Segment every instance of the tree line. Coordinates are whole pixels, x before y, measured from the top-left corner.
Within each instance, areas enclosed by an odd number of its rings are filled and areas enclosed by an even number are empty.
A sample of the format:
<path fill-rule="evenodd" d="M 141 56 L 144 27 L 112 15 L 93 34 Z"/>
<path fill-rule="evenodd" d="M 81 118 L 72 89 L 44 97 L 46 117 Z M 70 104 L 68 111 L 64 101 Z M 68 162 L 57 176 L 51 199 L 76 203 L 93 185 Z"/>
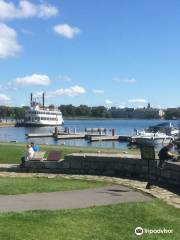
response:
<path fill-rule="evenodd" d="M 106 108 L 105 106 L 101 106 L 91 107 L 86 105 L 74 106 L 71 104 L 67 105 L 62 105 L 57 108 L 61 110 L 63 117 L 70 117 L 75 118 L 75 117 L 104 118 L 119 118 L 114 113 L 115 110 L 119 111 L 117 110 L 119 109 L 114 107 L 110 108 Z M 28 106 L 20 107 L 0 106 L 0 118 L 22 119 L 24 116 L 25 111 L 28 109 Z M 164 118 L 167 119 L 180 119 L 180 108 L 172 108 L 174 109 L 169 109 L 165 110 L 165 113 Z M 54 105 L 52 105 L 48 106 L 52 109 L 54 108 Z M 153 116 L 147 115 L 147 118 L 153 118 Z"/>
<path fill-rule="evenodd" d="M 99 118 L 97 117 L 103 118 L 107 118 L 111 117 L 111 115 L 109 111 L 106 107 L 103 106 L 91 107 L 84 105 L 77 106 L 77 107 L 70 104 L 71 105 L 62 105 L 57 108 L 60 110 L 61 110 L 63 117 L 90 117 Z M 4 106 L 0 106 L 0 118 L 22 119 L 24 117 L 25 111 L 30 107 L 24 106 L 26 107 L 16 107 Z M 54 109 L 54 105 L 50 105 L 49 107 L 50 109 Z"/>

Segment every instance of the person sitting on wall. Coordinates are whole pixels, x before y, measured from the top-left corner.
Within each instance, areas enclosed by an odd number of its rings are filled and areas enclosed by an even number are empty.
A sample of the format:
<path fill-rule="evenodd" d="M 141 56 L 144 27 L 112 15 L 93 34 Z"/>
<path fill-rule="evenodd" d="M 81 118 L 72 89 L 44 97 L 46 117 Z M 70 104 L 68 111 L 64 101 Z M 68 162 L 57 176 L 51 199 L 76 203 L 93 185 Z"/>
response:
<path fill-rule="evenodd" d="M 21 159 L 21 163 L 20 167 L 25 167 L 25 162 L 26 162 L 32 159 L 34 155 L 34 151 L 31 145 L 29 143 L 27 146 L 27 150 L 25 156 L 24 155 Z"/>
<path fill-rule="evenodd" d="M 32 141 L 31 143 L 31 147 L 33 148 L 34 152 L 36 152 L 40 151 L 40 147 L 37 145 L 35 145 Z"/>
<path fill-rule="evenodd" d="M 158 157 L 159 155 L 159 162 L 158 167 L 161 168 L 162 168 L 165 160 L 175 160 L 175 156 L 174 155 L 171 151 L 171 150 L 173 147 L 174 146 L 173 143 L 169 143 L 168 145 L 162 148 L 161 149 L 159 152 Z"/>

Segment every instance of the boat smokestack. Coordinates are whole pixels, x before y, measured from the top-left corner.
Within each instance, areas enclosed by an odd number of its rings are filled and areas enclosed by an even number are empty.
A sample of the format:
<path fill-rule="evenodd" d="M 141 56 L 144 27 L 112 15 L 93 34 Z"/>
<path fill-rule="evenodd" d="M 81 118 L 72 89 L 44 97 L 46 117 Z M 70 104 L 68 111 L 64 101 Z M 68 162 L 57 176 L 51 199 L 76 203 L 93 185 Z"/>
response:
<path fill-rule="evenodd" d="M 45 106 L 45 93 L 43 93 L 42 96 L 43 106 L 43 110 Z"/>
<path fill-rule="evenodd" d="M 30 95 L 30 104 L 32 107 L 33 96 L 32 92 Z"/>

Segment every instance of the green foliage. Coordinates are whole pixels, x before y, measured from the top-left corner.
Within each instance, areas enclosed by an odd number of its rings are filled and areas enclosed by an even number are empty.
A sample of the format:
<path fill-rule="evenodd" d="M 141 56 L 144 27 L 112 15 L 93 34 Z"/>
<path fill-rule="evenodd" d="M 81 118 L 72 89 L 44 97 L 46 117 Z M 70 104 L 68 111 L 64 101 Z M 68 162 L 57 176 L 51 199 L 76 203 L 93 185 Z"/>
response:
<path fill-rule="evenodd" d="M 12 107 L 4 106 L 0 106 L 0 118 L 7 118 L 18 119 L 22 119 L 24 116 L 24 114 L 28 107 Z"/>
<path fill-rule="evenodd" d="M 13 239 L 16 240 L 35 240 L 33 239 L 42 240 L 133 240 L 140 239 L 144 240 L 148 239 L 153 240 L 178 240 L 180 237 L 179 223 L 180 215 L 180 210 L 168 205 L 161 201 L 153 200 L 152 202 L 144 203 L 134 203 L 120 204 L 109 206 L 94 207 L 83 209 L 52 211 L 35 211 L 20 213 L 16 213 L 0 214 L 0 239 L 7 240 Z M 153 229 L 164 228 L 173 229 L 174 233 L 172 234 L 145 234 L 139 237 L 135 235 L 134 230 L 139 226 L 144 228 Z"/>
<path fill-rule="evenodd" d="M 170 108 L 166 110 L 165 113 L 165 119 L 180 119 L 180 108 Z"/>
<path fill-rule="evenodd" d="M 58 108 L 61 110 L 63 116 L 66 117 L 93 117 L 97 118 L 99 117 L 103 118 L 107 117 L 111 117 L 111 115 L 108 109 L 105 107 L 104 106 L 90 107 L 86 105 L 81 105 L 76 107 L 70 104 L 71 105 L 62 105 Z"/>
<path fill-rule="evenodd" d="M 76 118 L 80 117 L 91 118 L 128 118 L 130 119 L 135 118 L 148 119 L 159 118 L 158 111 L 159 110 L 155 111 L 151 108 L 144 108 L 140 109 L 128 108 L 121 109 L 116 107 L 111 107 L 109 110 L 107 107 L 103 106 L 97 106 L 91 107 L 86 105 L 74 106 L 71 104 L 67 105 L 62 105 L 58 107 L 61 110 L 63 117 Z M 21 107 L 23 108 L 14 107 L 0 106 L 0 118 L 7 118 L 20 119 L 24 118 L 24 114 L 28 107 Z M 170 119 L 176 118 L 180 118 L 180 108 L 177 108 L 173 109 L 167 109 L 165 114 L 165 118 Z M 53 110 L 55 106 L 52 104 L 48 107 Z"/>

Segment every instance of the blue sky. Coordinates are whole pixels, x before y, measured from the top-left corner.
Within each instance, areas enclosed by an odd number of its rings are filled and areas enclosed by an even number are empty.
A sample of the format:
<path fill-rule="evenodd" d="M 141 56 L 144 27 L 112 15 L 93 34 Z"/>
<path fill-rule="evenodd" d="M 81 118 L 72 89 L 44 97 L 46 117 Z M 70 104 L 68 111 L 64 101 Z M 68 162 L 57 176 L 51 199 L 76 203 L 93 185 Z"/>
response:
<path fill-rule="evenodd" d="M 146 106 L 149 101 L 153 107 L 170 107 L 179 106 L 180 70 L 180 1 L 176 0 L 97 0 L 50 0 L 43 1 L 27 0 L 0 0 L 0 100 L 0 104 L 20 106 L 29 103 L 29 96 L 31 91 L 38 97 L 42 91 L 46 91 L 46 102 L 55 104 L 94 105 L 137 107 Z"/>

